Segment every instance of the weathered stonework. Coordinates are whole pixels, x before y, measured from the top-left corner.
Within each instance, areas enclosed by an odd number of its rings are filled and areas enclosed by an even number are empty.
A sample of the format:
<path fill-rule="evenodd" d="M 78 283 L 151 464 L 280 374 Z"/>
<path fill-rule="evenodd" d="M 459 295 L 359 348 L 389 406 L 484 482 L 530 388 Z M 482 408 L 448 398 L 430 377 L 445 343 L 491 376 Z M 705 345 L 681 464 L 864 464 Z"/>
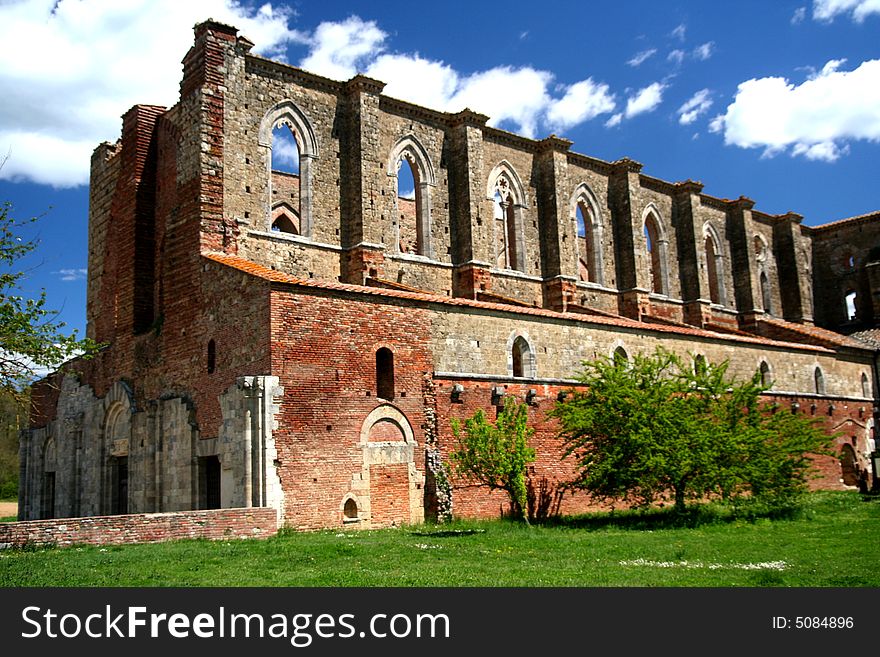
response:
<path fill-rule="evenodd" d="M 876 348 L 834 332 L 874 326 L 880 316 L 880 215 L 875 214 L 810 229 L 797 214 L 767 215 L 748 198 L 717 199 L 692 180 L 672 183 L 646 175 L 633 159 L 607 162 L 573 152 L 571 142 L 556 136 L 533 140 L 487 126 L 488 117 L 466 110 L 451 115 L 387 97 L 382 82 L 360 75 L 343 83 L 258 57 L 234 28 L 209 21 L 196 26 L 194 46 L 185 57 L 180 99 L 172 109 L 138 105 L 124 115 L 120 142 L 98 146 L 92 159 L 87 335 L 109 345 L 90 361 L 75 361 L 34 388 L 31 428 L 22 438 L 22 519 L 269 506 L 291 528 L 399 526 L 449 514 L 496 515 L 505 499 L 450 480 L 442 462 L 452 447 L 451 420 L 495 407 L 506 394 L 529 400 L 539 456 L 529 477 L 552 491 L 572 474 L 545 413 L 574 382 L 582 361 L 620 351 L 630 355 L 662 346 L 681 355 L 730 361 L 731 373 L 743 378 L 761 369 L 773 383 L 766 398 L 784 408 L 825 418 L 829 430 L 840 430 L 841 461 L 822 459 L 822 486 L 841 486 L 870 471 L 876 387 Z M 299 150 L 299 173 L 281 173 L 273 168 L 273 129 L 291 130 Z M 558 500 L 566 513 L 590 509 L 589 499 L 571 493 Z M 410 167 L 415 187 L 412 199 L 398 197 L 401 167 Z M 855 318 L 840 315 L 849 291 L 855 291 Z"/>

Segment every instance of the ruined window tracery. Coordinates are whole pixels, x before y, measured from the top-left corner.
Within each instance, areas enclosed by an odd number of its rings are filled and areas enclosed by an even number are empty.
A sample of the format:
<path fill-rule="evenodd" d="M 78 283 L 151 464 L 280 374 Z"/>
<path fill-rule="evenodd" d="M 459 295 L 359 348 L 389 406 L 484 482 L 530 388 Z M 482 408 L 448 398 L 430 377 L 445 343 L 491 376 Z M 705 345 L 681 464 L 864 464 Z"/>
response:
<path fill-rule="evenodd" d="M 499 268 L 526 272 L 526 254 L 523 224 L 523 211 L 527 204 L 524 189 L 518 176 L 512 167 L 505 161 L 495 167 L 489 177 L 488 198 L 493 201 L 493 223 L 494 265 Z"/>
<path fill-rule="evenodd" d="M 705 253 L 710 300 L 713 304 L 726 305 L 726 292 L 724 282 L 724 266 L 723 253 L 720 239 L 715 229 L 710 223 L 705 226 Z"/>

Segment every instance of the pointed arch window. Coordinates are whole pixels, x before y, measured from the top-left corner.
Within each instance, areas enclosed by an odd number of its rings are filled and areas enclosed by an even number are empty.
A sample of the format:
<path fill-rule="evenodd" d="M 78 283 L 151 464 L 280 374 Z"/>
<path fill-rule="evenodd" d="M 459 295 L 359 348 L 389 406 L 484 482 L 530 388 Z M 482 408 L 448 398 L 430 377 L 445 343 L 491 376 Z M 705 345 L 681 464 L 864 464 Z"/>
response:
<path fill-rule="evenodd" d="M 816 394 L 822 395 L 826 394 L 826 388 L 825 384 L 824 375 L 820 367 L 817 366 L 814 371 L 814 390 Z"/>
<path fill-rule="evenodd" d="M 431 190 L 436 184 L 434 168 L 426 150 L 414 135 L 407 135 L 399 140 L 391 150 L 387 166 L 387 173 L 393 183 L 394 213 L 394 233 L 397 237 L 397 251 L 434 258 L 431 227 Z"/>
<path fill-rule="evenodd" d="M 762 360 L 759 367 L 759 371 L 760 375 L 761 383 L 764 387 L 769 389 L 772 384 L 772 376 L 770 368 L 767 362 Z"/>
<path fill-rule="evenodd" d="M 578 281 L 604 284 L 602 250 L 602 224 L 598 210 L 598 205 L 592 192 L 586 183 L 582 183 L 576 188 L 572 198 L 572 209 L 575 227 L 576 243 L 575 252 Z"/>
<path fill-rule="evenodd" d="M 530 378 L 534 376 L 532 359 L 532 353 L 531 348 L 527 340 L 522 336 L 518 336 L 513 343 L 511 357 L 512 355 L 512 376 L 517 378 L 526 377 Z"/>
<path fill-rule="evenodd" d="M 868 377 L 864 372 L 861 376 L 861 381 L 862 393 L 863 397 L 867 398 L 871 397 L 871 388 L 870 383 Z"/>
<path fill-rule="evenodd" d="M 487 198 L 493 201 L 493 224 L 494 261 L 495 267 L 526 272 L 526 254 L 523 223 L 523 213 L 527 205 L 524 188 L 517 174 L 507 162 L 502 162 L 494 168 L 489 177 L 489 186 L 487 190 Z"/>
<path fill-rule="evenodd" d="M 705 253 L 710 301 L 715 304 L 726 305 L 726 293 L 723 278 L 723 257 L 720 240 L 715 232 L 714 228 L 709 226 L 706 232 L 705 243 Z"/>
<path fill-rule="evenodd" d="M 668 295 L 667 254 L 667 243 L 658 214 L 653 208 L 649 208 L 644 219 L 644 232 L 649 260 L 649 268 L 651 279 L 651 291 L 657 294 Z"/>
<path fill-rule="evenodd" d="M 617 346 L 614 351 L 612 357 L 614 364 L 619 366 L 628 364 L 629 358 L 627 351 L 621 346 Z"/>
<path fill-rule="evenodd" d="M 271 231 L 296 235 L 300 235 L 299 219 L 298 215 L 287 203 L 277 204 L 273 211 L 273 221 L 271 227 Z"/>
<path fill-rule="evenodd" d="M 264 116 L 259 128 L 259 144 L 264 150 L 268 180 L 268 206 L 267 228 L 272 231 L 311 237 L 312 225 L 312 175 L 313 162 L 318 156 L 318 149 L 314 131 L 309 120 L 301 109 L 289 99 L 278 104 Z"/>

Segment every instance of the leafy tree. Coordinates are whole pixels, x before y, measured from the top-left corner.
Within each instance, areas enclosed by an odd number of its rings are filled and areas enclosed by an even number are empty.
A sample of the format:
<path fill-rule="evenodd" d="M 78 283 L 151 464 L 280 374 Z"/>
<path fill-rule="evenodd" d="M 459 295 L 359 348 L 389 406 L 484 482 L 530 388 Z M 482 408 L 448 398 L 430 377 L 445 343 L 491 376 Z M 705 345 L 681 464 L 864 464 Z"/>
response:
<path fill-rule="evenodd" d="M 0 389 L 16 395 L 36 378 L 38 371 L 43 368 L 54 368 L 67 359 L 78 354 L 92 355 L 99 346 L 89 339 L 79 339 L 75 330 L 71 335 L 64 334 L 65 323 L 57 320 L 57 312 L 46 309 L 46 292 L 42 290 L 37 298 L 27 298 L 21 294 L 20 285 L 25 274 L 19 267 L 19 260 L 37 247 L 37 241 L 23 239 L 19 234 L 25 226 L 34 222 L 36 218 L 20 221 L 12 218 L 12 205 L 6 201 L 0 207 Z"/>
<path fill-rule="evenodd" d="M 675 355 L 660 348 L 651 356 L 637 356 L 630 362 L 610 358 L 587 363 L 579 379 L 587 388 L 573 392 L 550 413 L 559 420 L 567 455 L 576 459 L 579 473 L 571 485 L 588 491 L 597 498 L 647 505 L 672 496 L 677 511 L 683 511 L 687 501 L 715 495 L 727 499 L 753 498 L 776 506 L 792 502 L 806 487 L 806 477 L 811 464 L 807 454 L 828 452 L 830 441 L 809 418 L 786 412 L 771 413 L 760 398 L 764 389 L 757 374 L 749 381 L 736 381 L 727 377 L 728 363 L 714 365 L 699 359 L 693 368 Z"/>
<path fill-rule="evenodd" d="M 528 523 L 527 465 L 535 460 L 535 451 L 528 443 L 533 431 L 528 425 L 527 405 L 519 403 L 512 397 L 507 397 L 495 423 L 489 422 L 482 409 L 477 410 L 473 416 L 465 421 L 463 429 L 457 418 L 452 421 L 453 433 L 458 443 L 457 449 L 451 453 L 449 459 L 455 473 L 469 478 L 494 490 L 504 490 L 509 497 L 514 515 Z"/>
<path fill-rule="evenodd" d="M 27 395 L 22 399 L 12 395 L 6 391 L 0 390 L 0 500 L 17 498 L 18 492 L 19 470 L 18 453 L 18 432 L 27 422 Z"/>

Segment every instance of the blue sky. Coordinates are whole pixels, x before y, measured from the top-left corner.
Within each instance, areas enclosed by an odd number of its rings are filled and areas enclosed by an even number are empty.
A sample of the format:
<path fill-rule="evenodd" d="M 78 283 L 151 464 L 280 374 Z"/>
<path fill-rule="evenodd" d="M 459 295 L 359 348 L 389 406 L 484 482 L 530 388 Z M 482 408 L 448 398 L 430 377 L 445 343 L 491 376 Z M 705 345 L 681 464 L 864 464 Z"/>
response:
<path fill-rule="evenodd" d="M 575 141 L 573 150 L 610 161 L 626 156 L 644 163 L 644 173 L 675 182 L 689 178 L 703 182 L 706 193 L 722 197 L 750 196 L 765 213 L 799 212 L 811 226 L 880 209 L 877 160 L 880 155 L 880 0 L 868 0 L 599 2 L 302 2 L 255 4 L 217 0 L 110 2 L 103 0 L 0 0 L 0 22 L 6 29 L 0 56 L 0 153 L 9 157 L 0 172 L 0 199 L 13 202 L 16 217 L 44 215 L 37 225 L 41 244 L 29 263 L 28 294 L 43 288 L 70 327 L 84 330 L 89 156 L 96 144 L 118 138 L 122 115 L 133 103 L 175 103 L 182 58 L 192 41 L 192 25 L 208 16 L 237 26 L 261 54 L 343 80 L 360 71 L 387 82 L 386 93 L 451 112 L 466 106 L 490 115 L 492 125 L 538 138 L 555 133 Z"/>

